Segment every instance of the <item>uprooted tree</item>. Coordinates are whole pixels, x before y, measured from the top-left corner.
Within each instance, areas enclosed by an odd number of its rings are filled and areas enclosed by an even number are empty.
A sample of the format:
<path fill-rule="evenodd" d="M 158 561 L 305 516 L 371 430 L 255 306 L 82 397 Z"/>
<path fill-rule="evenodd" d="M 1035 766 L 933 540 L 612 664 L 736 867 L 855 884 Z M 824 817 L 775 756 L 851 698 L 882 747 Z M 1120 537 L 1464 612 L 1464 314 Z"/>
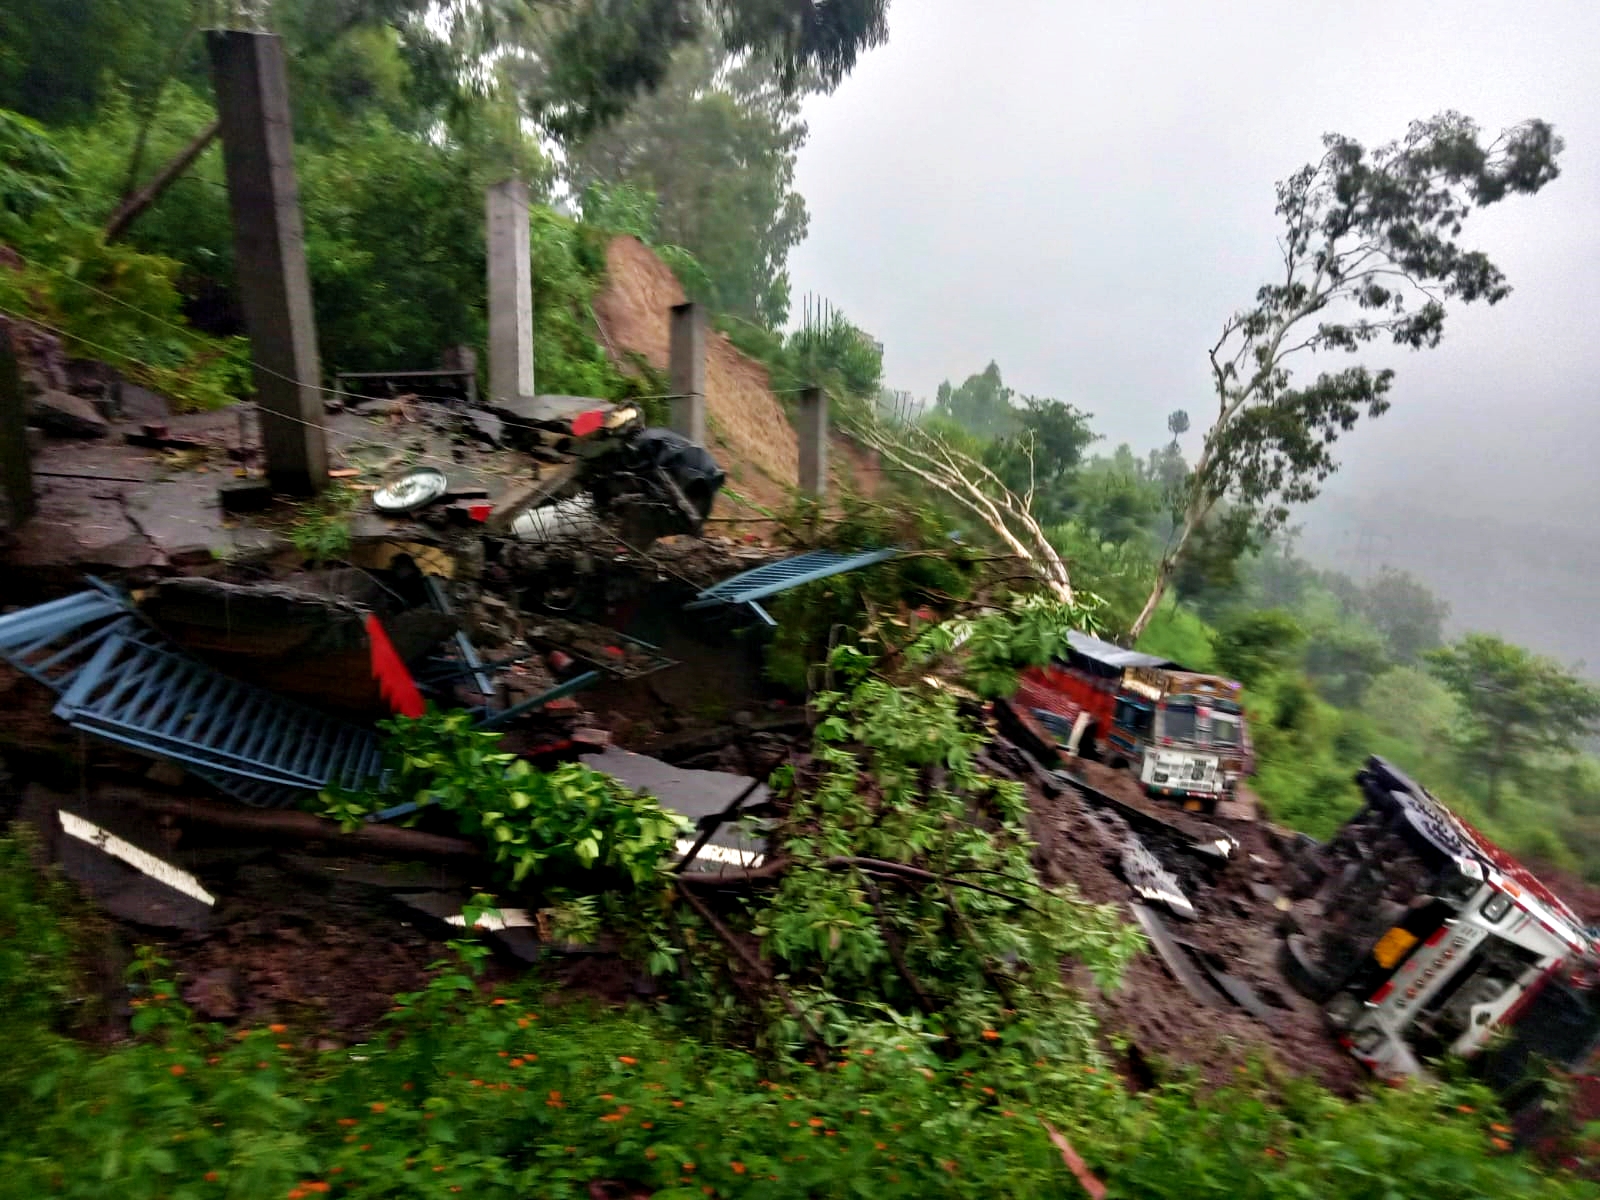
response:
<path fill-rule="evenodd" d="M 1021 495 L 1008 488 L 994 470 L 935 431 L 917 423 L 891 424 L 871 414 L 847 424 L 851 435 L 879 454 L 891 467 L 907 473 L 976 516 L 1008 550 L 1022 560 L 1059 601 L 1070 606 L 1076 602 L 1067 565 L 1055 549 L 1032 509 L 1038 475 L 1033 470 L 1033 442 L 1018 443 L 1017 454 L 1027 463 L 1029 483 Z"/>
<path fill-rule="evenodd" d="M 1515 194 L 1534 194 L 1556 177 L 1562 143 L 1548 123 L 1530 119 L 1485 146 L 1476 123 L 1451 111 L 1411 126 L 1404 139 L 1370 150 L 1342 135 L 1327 135 L 1323 157 L 1278 184 L 1276 212 L 1284 219 L 1282 277 L 1259 288 L 1253 305 L 1229 317 L 1209 354 L 1217 408 L 1201 452 L 1180 493 L 1178 519 L 1147 600 L 1130 633 L 1136 639 L 1152 617 L 1195 533 L 1222 500 L 1249 512 L 1263 532 L 1282 525 L 1292 504 L 1308 502 L 1338 465 L 1332 447 L 1362 416 L 1377 417 L 1387 409 L 1394 371 L 1358 365 L 1320 374 L 1308 386 L 1292 386 L 1290 361 L 1322 350 L 1352 353 L 1382 337 L 1412 349 L 1434 348 L 1441 340 L 1447 300 L 1499 302 L 1511 291 L 1503 274 L 1483 252 L 1464 248 L 1457 238 L 1469 213 Z"/>

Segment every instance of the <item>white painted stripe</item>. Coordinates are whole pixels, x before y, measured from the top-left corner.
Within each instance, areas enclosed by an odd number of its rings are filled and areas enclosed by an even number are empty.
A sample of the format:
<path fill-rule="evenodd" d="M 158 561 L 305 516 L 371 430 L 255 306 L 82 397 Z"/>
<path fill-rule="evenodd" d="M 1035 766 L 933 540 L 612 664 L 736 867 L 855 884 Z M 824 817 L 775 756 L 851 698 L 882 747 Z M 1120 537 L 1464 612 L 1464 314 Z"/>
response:
<path fill-rule="evenodd" d="M 764 859 L 763 854 L 758 851 L 748 851 L 717 845 L 709 842 L 700 849 L 695 861 L 704 860 L 730 865 L 751 868 L 761 865 Z M 674 845 L 680 857 L 687 854 L 693 847 L 694 843 L 690 840 L 680 840 Z"/>
<path fill-rule="evenodd" d="M 484 913 L 477 918 L 477 925 L 488 931 L 498 931 L 510 928 L 520 928 L 533 926 L 535 922 L 526 909 L 510 908 L 498 909 L 498 916 L 493 913 Z M 453 926 L 465 928 L 466 924 L 464 914 L 456 914 L 446 918 L 447 923 Z"/>
<path fill-rule="evenodd" d="M 204 888 L 196 877 L 118 837 L 82 818 L 63 810 L 58 810 L 60 824 L 65 832 L 121 860 L 150 877 L 208 906 L 215 906 L 215 898 Z"/>

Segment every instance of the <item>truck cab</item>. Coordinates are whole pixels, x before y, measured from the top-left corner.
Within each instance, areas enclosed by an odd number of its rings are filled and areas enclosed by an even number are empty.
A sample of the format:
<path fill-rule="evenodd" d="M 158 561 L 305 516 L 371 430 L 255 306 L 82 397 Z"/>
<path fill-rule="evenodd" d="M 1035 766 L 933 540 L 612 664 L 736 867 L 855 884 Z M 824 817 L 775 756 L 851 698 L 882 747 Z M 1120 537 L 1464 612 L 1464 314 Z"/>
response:
<path fill-rule="evenodd" d="M 1392 765 L 1374 756 L 1357 776 L 1366 804 L 1326 846 L 1307 845 L 1297 860 L 1289 898 L 1305 902 L 1281 948 L 1280 966 L 1289 982 L 1319 1004 L 1343 1046 L 1381 1078 L 1399 1078 L 1424 1073 L 1430 1061 L 1450 1054 L 1469 1058 L 1488 1047 L 1521 1044 L 1544 1056 L 1554 1049 L 1565 1067 L 1583 1066 L 1600 1040 L 1600 1011 L 1592 1001 L 1596 943 L 1572 911 L 1531 873 Z M 1552 1010 L 1560 1009 L 1559 1037 L 1551 1037 Z M 1504 1058 L 1499 1071 L 1504 1076 L 1515 1063 Z"/>

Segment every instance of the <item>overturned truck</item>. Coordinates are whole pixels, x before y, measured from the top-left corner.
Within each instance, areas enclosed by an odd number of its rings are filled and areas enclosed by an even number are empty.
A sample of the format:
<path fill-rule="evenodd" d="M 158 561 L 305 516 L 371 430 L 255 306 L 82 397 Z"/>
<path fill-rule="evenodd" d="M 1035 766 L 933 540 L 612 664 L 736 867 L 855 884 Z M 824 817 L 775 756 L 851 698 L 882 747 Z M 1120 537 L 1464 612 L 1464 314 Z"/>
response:
<path fill-rule="evenodd" d="M 1422 1073 L 1427 1062 L 1449 1054 L 1477 1059 L 1481 1074 L 1500 1091 L 1513 1112 L 1536 1108 L 1551 1066 L 1576 1077 L 1580 1108 L 1592 1109 L 1593 1060 L 1600 1047 L 1600 950 L 1590 929 L 1532 873 L 1391 764 L 1374 756 L 1356 778 L 1366 803 L 1326 845 L 1304 840 L 1292 865 L 1280 966 L 1290 984 L 1320 1005 L 1343 1045 L 1375 1074 L 1392 1079 Z"/>

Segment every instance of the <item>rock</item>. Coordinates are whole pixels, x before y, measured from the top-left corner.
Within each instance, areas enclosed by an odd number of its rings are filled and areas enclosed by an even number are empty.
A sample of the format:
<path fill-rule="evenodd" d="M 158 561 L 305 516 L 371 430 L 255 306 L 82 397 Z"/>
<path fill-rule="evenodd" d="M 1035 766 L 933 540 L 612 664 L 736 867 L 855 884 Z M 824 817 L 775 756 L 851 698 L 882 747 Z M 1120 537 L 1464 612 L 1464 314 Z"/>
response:
<path fill-rule="evenodd" d="M 118 396 L 118 412 L 123 419 L 143 425 L 165 423 L 172 415 L 170 404 L 165 397 L 141 386 L 124 382 L 120 388 Z"/>
<path fill-rule="evenodd" d="M 232 968 L 223 967 L 202 973 L 183 989 L 183 998 L 200 1016 L 214 1020 L 231 1020 L 240 1013 L 238 975 Z"/>
<path fill-rule="evenodd" d="M 493 447 L 499 447 L 503 444 L 504 434 L 504 424 L 501 418 L 495 414 L 481 409 L 469 409 L 463 414 L 466 424 L 466 432 L 476 439 L 484 442 Z"/>
<path fill-rule="evenodd" d="M 34 397 L 30 410 L 30 421 L 53 436 L 71 438 L 101 438 L 109 435 L 109 424 L 90 401 L 63 391 L 46 391 Z"/>

